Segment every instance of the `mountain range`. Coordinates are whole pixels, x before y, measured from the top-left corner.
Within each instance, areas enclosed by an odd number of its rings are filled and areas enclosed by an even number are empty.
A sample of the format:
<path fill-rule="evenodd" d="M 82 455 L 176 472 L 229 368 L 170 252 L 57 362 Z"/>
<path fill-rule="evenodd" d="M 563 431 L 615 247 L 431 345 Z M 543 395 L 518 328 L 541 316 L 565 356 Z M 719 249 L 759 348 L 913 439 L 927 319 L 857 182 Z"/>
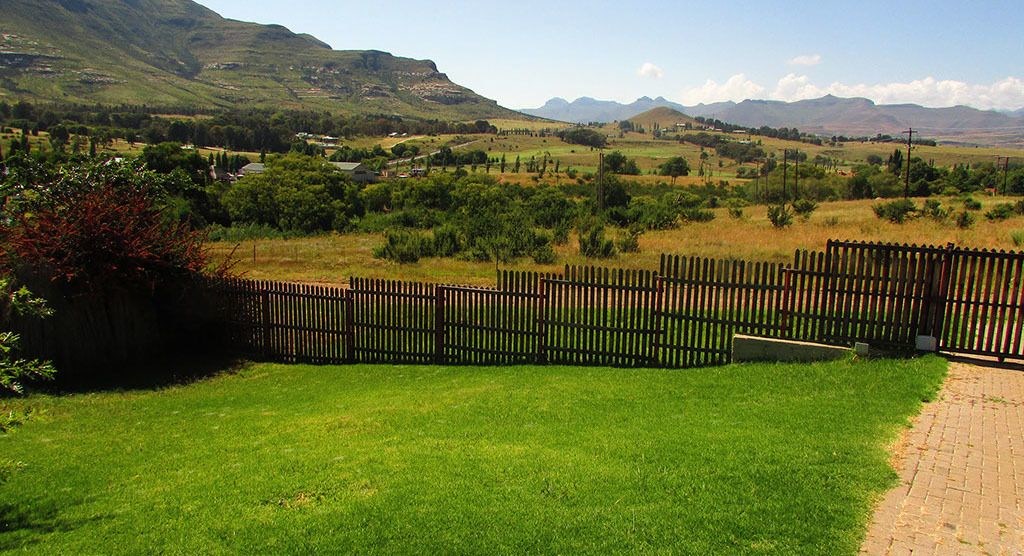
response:
<path fill-rule="evenodd" d="M 403 58 L 379 51 L 338 51 L 310 35 L 294 33 L 281 26 L 248 23 L 227 19 L 191 0 L 0 0 L 0 100 L 62 101 L 87 103 L 140 104 L 163 107 L 231 107 L 250 106 L 321 109 L 337 112 L 397 114 L 405 116 L 455 120 L 495 117 L 524 117 L 449 80 L 432 61 Z"/>
<path fill-rule="evenodd" d="M 827 95 L 821 98 L 791 102 L 760 100 L 747 100 L 737 103 L 733 101 L 686 106 L 661 98 L 642 97 L 629 104 L 583 97 L 571 102 L 561 98 L 553 98 L 540 108 L 520 110 L 526 114 L 569 122 L 622 121 L 656 107 L 670 108 L 693 117 L 701 116 L 747 127 L 795 127 L 805 132 L 823 135 L 872 136 L 879 134 L 897 134 L 912 127 L 926 137 L 949 143 L 1008 145 L 1024 146 L 1024 113 L 1020 110 L 1009 113 L 979 110 L 971 107 L 928 108 L 913 104 L 882 105 L 865 98 L 843 98 Z"/>
<path fill-rule="evenodd" d="M 968 107 L 926 108 L 912 104 L 880 105 L 863 98 L 830 97 L 792 102 L 753 100 L 684 106 L 662 98 L 641 97 L 629 105 L 583 97 L 571 102 L 555 97 L 539 108 L 514 112 L 453 82 L 431 61 L 397 57 L 382 51 L 339 51 L 310 35 L 294 33 L 281 26 L 249 23 L 227 19 L 190 0 L 0 0 L 0 100 L 121 104 L 142 104 L 169 109 L 244 107 L 303 108 L 355 114 L 382 114 L 445 120 L 468 120 L 484 118 L 523 118 L 525 114 L 562 121 L 577 122 L 624 120 L 657 107 L 671 108 L 690 116 L 704 116 L 747 127 L 795 127 L 810 134 L 859 136 L 898 133 L 912 126 L 924 136 L 946 142 L 1024 146 L 1024 109 L 1013 112 L 983 111 Z"/>

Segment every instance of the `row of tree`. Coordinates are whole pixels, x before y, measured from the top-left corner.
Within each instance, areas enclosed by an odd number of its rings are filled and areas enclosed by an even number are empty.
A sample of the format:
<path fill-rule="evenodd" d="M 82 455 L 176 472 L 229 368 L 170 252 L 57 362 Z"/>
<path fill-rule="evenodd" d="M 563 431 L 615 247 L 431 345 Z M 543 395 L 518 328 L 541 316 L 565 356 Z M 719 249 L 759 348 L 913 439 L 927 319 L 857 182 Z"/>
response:
<path fill-rule="evenodd" d="M 103 143 L 119 137 L 131 143 L 142 142 L 153 144 L 168 141 L 246 151 L 285 152 L 291 148 L 295 135 L 300 132 L 339 137 L 376 136 L 401 133 L 423 135 L 496 133 L 498 129 L 484 119 L 469 123 L 419 119 L 390 115 L 343 115 L 322 111 L 248 108 L 227 110 L 204 110 L 186 107 L 155 107 L 122 105 L 34 104 L 24 101 L 11 104 L 0 100 L 0 125 L 37 132 L 64 128 L 69 134 L 94 137 Z M 176 114 L 176 118 L 163 115 Z"/>

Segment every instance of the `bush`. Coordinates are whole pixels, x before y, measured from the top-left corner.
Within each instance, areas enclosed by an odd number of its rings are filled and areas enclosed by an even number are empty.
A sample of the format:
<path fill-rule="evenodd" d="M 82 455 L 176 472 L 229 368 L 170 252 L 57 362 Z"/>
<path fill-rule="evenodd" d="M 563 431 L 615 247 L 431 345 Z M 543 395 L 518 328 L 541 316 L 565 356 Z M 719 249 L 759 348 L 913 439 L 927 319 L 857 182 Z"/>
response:
<path fill-rule="evenodd" d="M 433 235 L 433 252 L 435 256 L 442 257 L 450 257 L 461 251 L 462 247 L 457 228 L 450 224 L 445 224 L 440 227 L 435 229 Z"/>
<path fill-rule="evenodd" d="M 1011 238 L 1016 248 L 1017 247 L 1021 247 L 1024 243 L 1024 230 L 1015 230 L 1011 232 Z"/>
<path fill-rule="evenodd" d="M 420 233 L 413 233 L 405 231 L 397 232 L 387 232 L 386 237 L 386 242 L 373 250 L 374 257 L 393 261 L 401 264 L 418 262 L 421 257 L 430 256 L 432 253 L 433 241 Z"/>
<path fill-rule="evenodd" d="M 966 210 L 981 210 L 982 206 L 981 202 L 977 201 L 972 197 L 965 197 L 963 200 L 963 205 Z"/>
<path fill-rule="evenodd" d="M 923 215 L 938 221 L 944 221 L 949 215 L 949 210 L 943 207 L 938 200 L 928 199 L 924 203 L 920 211 Z"/>
<path fill-rule="evenodd" d="M 553 233 L 552 242 L 556 245 L 564 245 L 568 242 L 569 234 L 571 230 L 571 225 L 569 219 L 564 219 L 557 222 L 552 231 Z"/>
<path fill-rule="evenodd" d="M 20 338 L 15 332 L 3 331 L 0 335 L 0 394 L 9 393 L 21 394 L 23 390 L 23 382 L 27 380 L 50 380 L 56 372 L 51 363 L 34 359 L 25 359 L 20 357 Z M 0 278 L 0 320 L 6 323 L 10 321 L 12 314 L 42 318 L 51 316 L 53 312 L 43 299 L 34 296 L 24 287 L 14 290 L 11 286 L 11 278 Z M 7 427 L 0 424 L 0 433 Z"/>
<path fill-rule="evenodd" d="M 209 261 L 203 246 L 203 235 L 191 229 L 188 223 L 172 220 L 165 215 L 164 177 L 126 164 L 111 163 L 80 166 L 67 169 L 52 182 L 8 201 L 6 222 L 0 231 L 6 243 L 2 258 L 3 266 L 10 274 L 24 271 L 77 292 L 121 288 L 149 291 L 161 284 L 170 284 L 203 272 Z"/>
<path fill-rule="evenodd" d="M 873 206 L 873 210 L 878 218 L 884 219 L 894 223 L 901 224 L 914 214 L 916 208 L 913 202 L 908 199 L 901 199 L 875 205 Z"/>
<path fill-rule="evenodd" d="M 1024 215 L 1024 200 L 1019 200 L 1014 203 L 1014 211 L 1019 215 Z"/>
<path fill-rule="evenodd" d="M 304 234 L 290 231 L 284 232 L 273 226 L 252 223 L 246 224 L 241 223 L 226 227 L 216 223 L 206 228 L 207 241 L 219 241 L 236 242 L 259 239 L 287 239 L 304 236 Z"/>
<path fill-rule="evenodd" d="M 739 199 L 730 199 L 726 204 L 727 209 L 727 213 L 730 217 L 735 219 L 739 219 L 743 217 L 743 207 L 747 205 L 745 202 Z"/>
<path fill-rule="evenodd" d="M 620 224 L 627 225 L 631 223 L 636 223 L 642 225 L 644 229 L 655 230 L 664 230 L 678 227 L 678 209 L 670 203 L 662 199 L 653 199 L 649 197 L 635 197 L 630 202 L 626 217 Z"/>
<path fill-rule="evenodd" d="M 801 219 L 805 221 L 809 219 L 811 215 L 819 205 L 815 202 L 808 199 L 798 199 L 792 203 L 793 210 Z"/>
<path fill-rule="evenodd" d="M 589 258 L 608 258 L 614 256 L 615 252 L 615 246 L 612 240 L 605 238 L 605 230 L 603 225 L 594 223 L 587 223 L 580 226 L 578 230 L 580 254 Z"/>
<path fill-rule="evenodd" d="M 984 214 L 986 218 L 991 221 L 1000 221 L 1008 219 L 1015 214 L 1014 205 L 1009 203 L 999 203 Z"/>
<path fill-rule="evenodd" d="M 694 208 L 683 210 L 680 215 L 681 219 L 685 222 L 693 223 L 702 222 L 711 222 L 715 217 L 713 211 Z"/>
<path fill-rule="evenodd" d="M 689 192 L 671 194 L 668 198 L 668 201 L 674 206 L 682 209 L 691 208 L 697 208 L 704 204 L 704 199 L 699 195 Z"/>
<path fill-rule="evenodd" d="M 969 212 L 965 210 L 958 213 L 954 219 L 955 224 L 958 228 L 965 229 L 971 228 L 974 224 L 976 219 L 975 219 L 974 215 Z"/>
<path fill-rule="evenodd" d="M 607 141 L 605 135 L 593 129 L 581 127 L 575 127 L 568 130 L 564 130 L 556 132 L 557 136 L 567 143 L 576 144 L 598 148 L 604 147 Z"/>
<path fill-rule="evenodd" d="M 532 256 L 534 263 L 539 264 L 553 264 L 557 259 L 555 251 L 550 243 L 546 243 L 534 249 Z"/>
<path fill-rule="evenodd" d="M 793 213 L 787 209 L 785 205 L 773 205 L 768 207 L 768 218 L 774 228 L 781 229 L 790 226 L 793 221 Z"/>
<path fill-rule="evenodd" d="M 623 230 L 620 235 L 617 242 L 618 250 L 624 253 L 634 253 L 639 252 L 639 238 L 643 233 L 643 228 L 638 225 L 631 225 L 628 230 Z"/>

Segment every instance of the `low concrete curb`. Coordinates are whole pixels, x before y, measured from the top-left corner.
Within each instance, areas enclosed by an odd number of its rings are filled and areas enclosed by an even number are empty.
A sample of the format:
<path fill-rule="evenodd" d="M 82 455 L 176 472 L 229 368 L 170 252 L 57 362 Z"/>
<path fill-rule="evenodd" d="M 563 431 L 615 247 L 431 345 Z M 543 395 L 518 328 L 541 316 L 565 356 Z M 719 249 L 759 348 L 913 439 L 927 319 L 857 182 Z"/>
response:
<path fill-rule="evenodd" d="M 804 362 L 823 361 L 847 358 L 852 352 L 851 348 L 807 342 L 736 334 L 733 338 L 732 353 L 732 361 L 737 362 L 764 361 L 797 362 Z"/>

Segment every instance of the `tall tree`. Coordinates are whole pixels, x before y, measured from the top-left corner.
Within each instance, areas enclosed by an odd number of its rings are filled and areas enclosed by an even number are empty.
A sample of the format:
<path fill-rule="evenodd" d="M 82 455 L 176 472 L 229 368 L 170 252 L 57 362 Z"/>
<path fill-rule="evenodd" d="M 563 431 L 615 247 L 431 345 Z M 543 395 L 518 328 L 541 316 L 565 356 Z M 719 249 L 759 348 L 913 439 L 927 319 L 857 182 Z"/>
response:
<path fill-rule="evenodd" d="M 682 157 L 674 157 L 663 163 L 659 168 L 659 174 L 663 176 L 671 176 L 673 185 L 677 176 L 687 176 L 690 170 L 686 159 Z"/>

